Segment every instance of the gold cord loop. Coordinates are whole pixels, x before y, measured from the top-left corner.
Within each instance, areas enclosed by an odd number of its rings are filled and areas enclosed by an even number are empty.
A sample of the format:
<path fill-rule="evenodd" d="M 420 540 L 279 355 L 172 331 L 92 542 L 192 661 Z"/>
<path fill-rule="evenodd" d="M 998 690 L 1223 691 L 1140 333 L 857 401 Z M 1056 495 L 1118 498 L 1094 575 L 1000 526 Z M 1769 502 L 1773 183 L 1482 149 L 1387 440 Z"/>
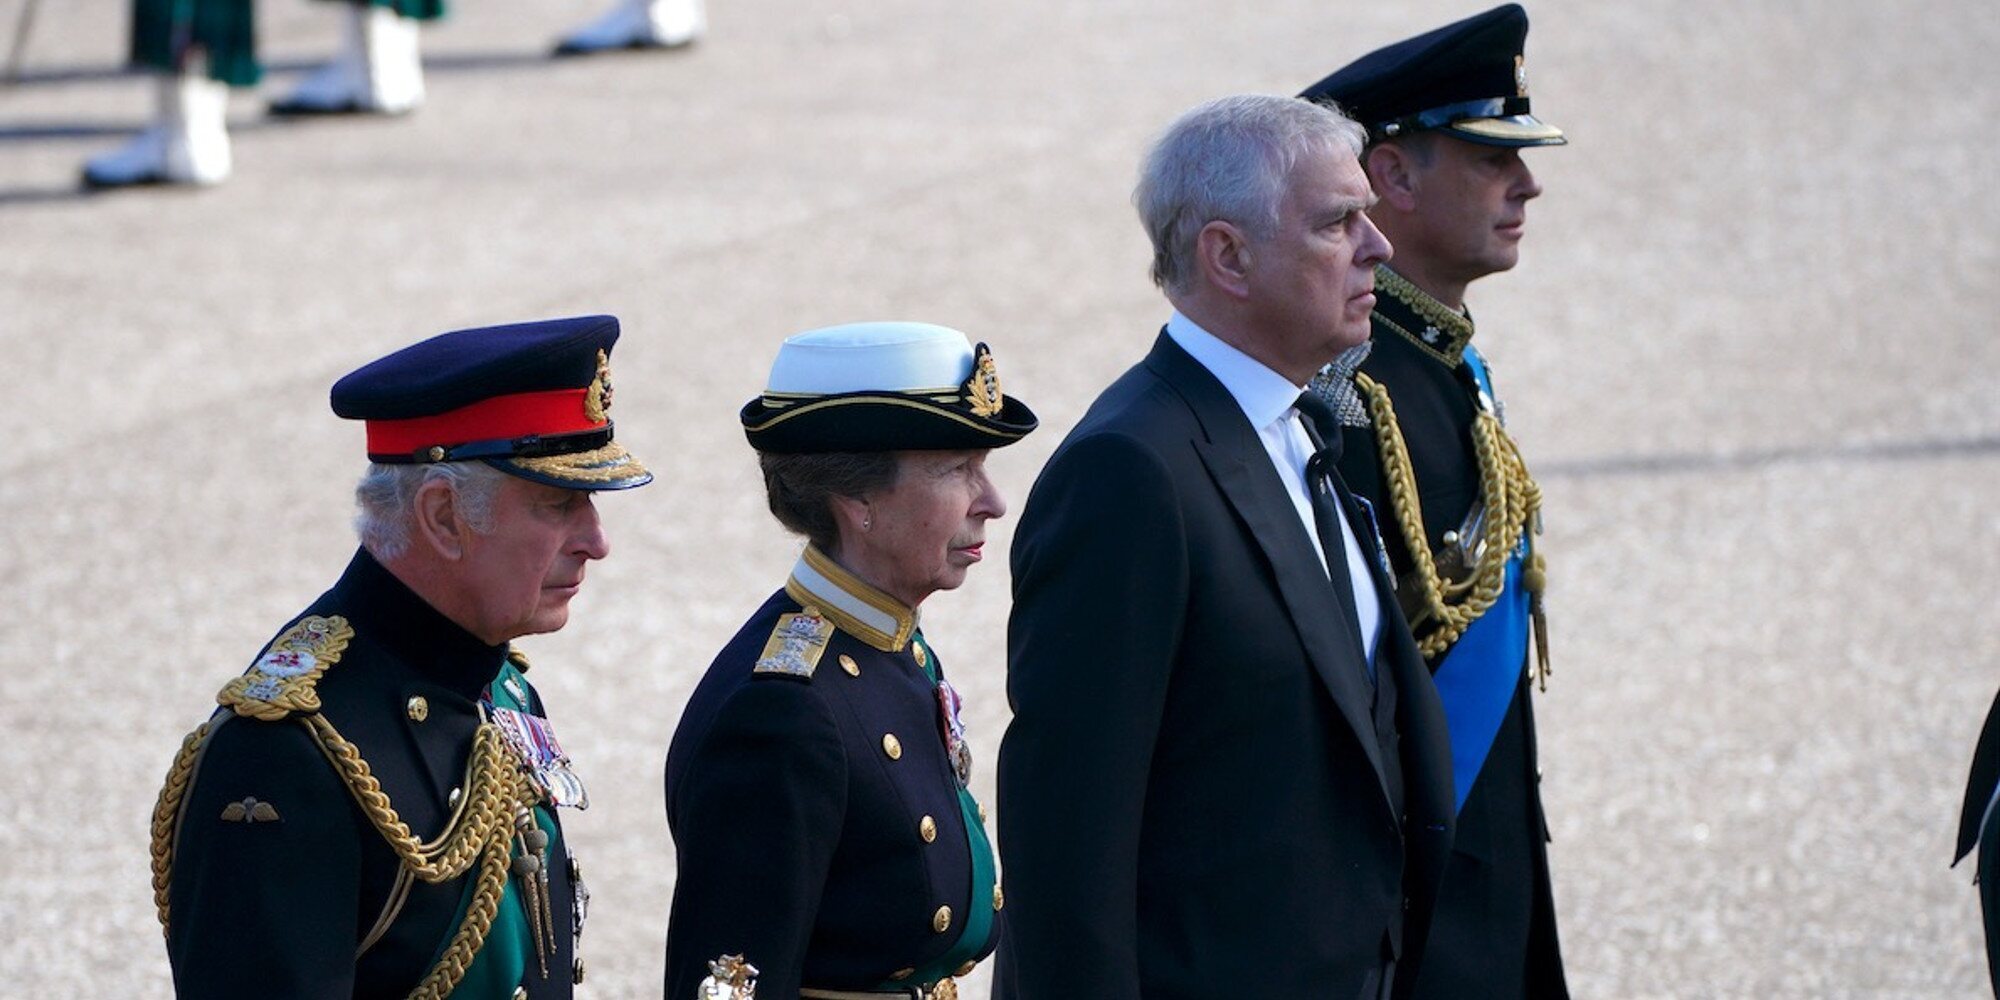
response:
<path fill-rule="evenodd" d="M 1471 432 L 1479 473 L 1481 499 L 1487 511 L 1478 561 L 1464 581 L 1452 582 L 1440 577 L 1424 527 L 1418 490 L 1409 453 L 1386 388 L 1366 375 L 1357 373 L 1354 380 L 1368 404 L 1391 506 L 1417 575 L 1424 605 L 1409 624 L 1419 633 L 1419 652 L 1428 660 L 1441 655 L 1498 600 L 1505 586 L 1506 566 L 1518 543 L 1525 538 L 1526 548 L 1521 586 L 1529 596 L 1537 648 L 1534 676 L 1545 689 L 1548 666 L 1541 600 L 1546 584 L 1546 564 L 1535 548 L 1535 522 L 1543 498 L 1518 449 L 1493 414 L 1480 409 L 1474 416 Z"/>

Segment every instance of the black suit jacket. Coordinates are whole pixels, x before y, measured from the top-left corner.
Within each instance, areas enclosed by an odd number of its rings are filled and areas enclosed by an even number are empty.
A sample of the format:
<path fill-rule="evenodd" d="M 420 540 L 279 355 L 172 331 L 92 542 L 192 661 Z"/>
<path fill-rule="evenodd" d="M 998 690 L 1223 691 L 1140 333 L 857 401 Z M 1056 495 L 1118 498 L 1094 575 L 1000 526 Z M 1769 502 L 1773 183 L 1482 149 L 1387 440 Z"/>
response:
<path fill-rule="evenodd" d="M 1982 906 L 1990 974 L 1995 995 L 2000 998 L 2000 831 L 1991 831 L 1982 839 L 1980 835 L 1980 825 L 2000 779 L 2000 695 L 1988 713 L 1975 751 L 1962 810 L 1959 834 L 1954 855 L 1954 865 L 1977 847 L 1976 874 Z"/>
<path fill-rule="evenodd" d="M 1371 971 L 1400 947 L 1398 976 L 1415 966 L 1438 877 L 1450 848 L 1453 804 L 1447 736 L 1435 691 L 1380 572 L 1374 580 L 1385 616 L 1376 663 L 1398 686 L 1399 759 L 1384 764 L 1371 714 L 1372 690 L 1354 627 L 1255 432 L 1221 382 L 1163 334 L 1147 358 L 1106 390 L 1049 462 L 1032 491 L 1013 545 L 1008 690 L 1015 714 L 999 758 L 999 830 L 1010 921 L 997 994 L 1026 1000 L 1219 997 L 1248 988 L 1266 998 L 1354 997 Z M 1350 521 L 1367 537 L 1366 521 L 1343 493 Z"/>

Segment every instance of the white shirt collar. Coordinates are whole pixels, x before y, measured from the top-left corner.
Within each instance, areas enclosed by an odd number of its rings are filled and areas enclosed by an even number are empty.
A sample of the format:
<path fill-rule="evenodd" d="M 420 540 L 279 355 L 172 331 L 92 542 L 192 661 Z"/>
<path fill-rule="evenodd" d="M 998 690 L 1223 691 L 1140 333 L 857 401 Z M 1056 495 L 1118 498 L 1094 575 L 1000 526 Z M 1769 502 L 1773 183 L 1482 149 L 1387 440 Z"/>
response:
<path fill-rule="evenodd" d="M 1218 379 L 1236 401 L 1254 428 L 1262 429 L 1287 415 L 1294 407 L 1304 387 L 1292 384 L 1287 378 L 1209 332 L 1176 310 L 1166 323 L 1166 333 L 1171 339 Z"/>

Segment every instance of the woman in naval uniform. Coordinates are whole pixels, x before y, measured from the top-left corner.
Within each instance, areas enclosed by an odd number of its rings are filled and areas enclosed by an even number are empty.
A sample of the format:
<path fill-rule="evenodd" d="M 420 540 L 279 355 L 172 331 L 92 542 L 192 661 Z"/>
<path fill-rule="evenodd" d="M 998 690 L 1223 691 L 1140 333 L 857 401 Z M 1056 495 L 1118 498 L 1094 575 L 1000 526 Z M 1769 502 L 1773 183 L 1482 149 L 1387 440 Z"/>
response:
<path fill-rule="evenodd" d="M 665 995 L 671 1000 L 740 996 L 816 1000 L 956 997 L 954 980 L 993 950 L 1000 933 L 1003 900 L 981 809 L 966 787 L 971 765 L 956 696 L 918 622 L 918 608 L 932 592 L 956 588 L 981 555 L 985 524 L 1006 511 L 983 466 L 988 450 L 1018 441 L 1038 423 L 1026 405 L 1002 395 L 992 356 L 952 329 L 917 323 L 866 323 L 809 331 L 783 342 L 765 390 L 740 415 L 763 470 L 769 505 L 780 522 L 809 540 L 787 583 L 758 609 L 716 658 L 692 696 L 667 753 L 666 806 L 680 870 L 667 939 Z"/>

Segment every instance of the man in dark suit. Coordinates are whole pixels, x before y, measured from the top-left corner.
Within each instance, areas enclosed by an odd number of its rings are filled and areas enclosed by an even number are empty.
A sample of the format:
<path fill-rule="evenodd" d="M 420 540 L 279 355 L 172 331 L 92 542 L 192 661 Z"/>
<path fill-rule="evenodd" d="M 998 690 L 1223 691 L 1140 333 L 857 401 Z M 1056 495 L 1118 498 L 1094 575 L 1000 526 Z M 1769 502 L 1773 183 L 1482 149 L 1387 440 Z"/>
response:
<path fill-rule="evenodd" d="M 1337 481 L 1317 430 L 1297 408 L 1306 382 L 1339 352 L 1367 338 L 1374 268 L 1391 250 L 1365 213 L 1372 196 L 1357 161 L 1363 133 L 1340 114 L 1296 99 L 1238 96 L 1205 104 L 1180 118 L 1150 151 L 1135 200 L 1155 248 L 1154 275 L 1176 310 L 1148 356 L 1104 392 L 1051 459 L 1030 495 L 1014 546 L 1008 689 L 1015 714 L 999 759 L 999 829 L 1010 921 L 998 992 L 1018 999 L 1381 998 L 1414 966 L 1453 824 L 1448 750 L 1438 700 L 1390 591 L 1370 515 Z"/>
<path fill-rule="evenodd" d="M 1432 956 L 1412 993 L 1421 1000 L 1554 1000 L 1567 996 L 1550 882 L 1530 680 L 1546 665 L 1540 602 L 1546 571 L 1533 543 L 1540 524 L 1540 492 L 1508 436 L 1488 366 L 1473 343 L 1474 323 L 1464 303 L 1468 284 L 1516 265 L 1528 202 L 1542 190 L 1520 155 L 1527 148 L 1564 144 L 1563 132 L 1531 115 L 1523 55 L 1529 20 L 1521 6 L 1508 4 L 1372 52 L 1313 85 L 1300 96 L 1339 106 L 1369 130 L 1369 145 L 1361 158 L 1378 200 L 1369 215 L 1398 248 L 1394 262 L 1378 268 L 1373 340 L 1352 382 L 1337 374 L 1314 382 L 1350 418 L 1338 471 L 1352 489 L 1380 511 L 1401 605 L 1429 665 L 1449 724 L 1458 812 L 1454 849 L 1440 890 L 1426 951 Z"/>
<path fill-rule="evenodd" d="M 1993 817 L 2000 799 L 2000 696 L 1996 696 L 1985 722 L 1975 751 L 1961 815 L 1960 829 L 1953 860 L 1954 866 L 1976 848 L 1978 852 L 1975 871 L 1983 913 L 1990 976 L 1996 997 L 2000 997 L 2000 828 L 1996 828 Z"/>

